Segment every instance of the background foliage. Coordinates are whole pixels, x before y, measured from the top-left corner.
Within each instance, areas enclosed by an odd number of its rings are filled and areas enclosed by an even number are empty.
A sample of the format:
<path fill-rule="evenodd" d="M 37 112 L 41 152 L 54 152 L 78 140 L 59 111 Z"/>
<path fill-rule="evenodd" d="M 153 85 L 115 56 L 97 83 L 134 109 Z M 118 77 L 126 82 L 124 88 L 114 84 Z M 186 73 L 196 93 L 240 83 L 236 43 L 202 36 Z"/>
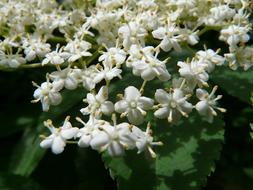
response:
<path fill-rule="evenodd" d="M 155 161 L 150 159 L 144 154 L 138 155 L 129 151 L 125 157 L 112 159 L 106 155 L 102 156 L 106 166 L 111 169 L 104 169 L 104 165 L 99 154 L 89 149 L 81 149 L 74 146 L 68 146 L 63 154 L 55 156 L 50 151 L 46 152 L 38 146 L 40 140 L 38 135 L 45 130 L 42 123 L 45 119 L 50 118 L 59 123 L 70 113 L 74 115 L 80 113 L 75 113 L 80 107 L 84 92 L 78 90 L 73 93 L 65 92 L 65 101 L 58 107 L 54 107 L 48 114 L 42 113 L 39 105 L 33 105 L 29 103 L 32 98 L 33 88 L 30 82 L 35 78 L 42 76 L 46 71 L 39 69 L 32 72 L 28 70 L 23 70 L 16 72 L 0 72 L 1 98 L 1 108 L 0 117 L 1 121 L 0 132 L 0 189 L 6 190 L 27 189 L 69 189 L 73 190 L 80 189 L 116 189 L 117 184 L 120 189 L 188 189 L 199 189 L 200 185 L 205 189 L 226 189 L 251 190 L 253 185 L 253 156 L 251 152 L 253 143 L 250 137 L 250 129 L 249 125 L 252 121 L 253 110 L 249 101 L 253 78 L 252 71 L 238 73 L 233 71 L 226 71 L 221 68 L 213 75 L 213 82 L 221 86 L 220 92 L 224 97 L 221 102 L 221 106 L 227 108 L 227 113 L 223 115 L 224 124 L 220 117 L 211 125 L 194 116 L 189 121 L 185 120 L 174 126 L 168 126 L 164 121 L 156 122 L 150 114 L 154 130 L 159 130 L 162 135 L 158 137 L 164 142 L 165 146 L 157 148 L 158 157 Z M 225 125 L 225 141 L 222 145 L 224 129 Z M 117 177 L 118 183 L 109 177 Z M 207 179 L 206 186 L 206 176 L 213 171 Z M 217 166 L 215 171 L 215 162 Z"/>
<path fill-rule="evenodd" d="M 64 153 L 56 156 L 49 151 L 45 151 L 39 147 L 39 134 L 44 133 L 43 121 L 49 118 L 57 124 L 61 123 L 68 114 L 81 116 L 78 112 L 82 105 L 82 100 L 85 92 L 78 90 L 71 92 L 66 91 L 63 96 L 64 100 L 60 106 L 52 107 L 49 113 L 42 113 L 39 104 L 34 105 L 30 103 L 34 89 L 30 82 L 35 79 L 39 83 L 45 81 L 44 77 L 48 69 L 21 70 L 13 72 L 0 71 L 0 94 L 1 98 L 0 109 L 0 190 L 53 190 L 57 189 L 68 190 L 90 189 L 97 190 L 108 189 L 112 190 L 117 189 L 123 190 L 127 189 L 192 190 L 198 189 L 209 190 L 252 190 L 253 184 L 253 156 L 252 152 L 253 142 L 250 136 L 250 123 L 253 123 L 253 110 L 250 98 L 253 87 L 253 70 L 246 71 L 232 71 L 222 67 L 215 70 L 211 79 L 212 83 L 220 86 L 218 94 L 223 94 L 220 105 L 228 110 L 223 116 L 216 118 L 214 124 L 209 124 L 195 115 L 188 120 L 184 119 L 176 125 L 169 126 L 167 122 L 155 120 L 150 113 L 148 118 L 152 123 L 155 134 L 162 134 L 156 138 L 163 141 L 165 145 L 155 149 L 158 156 L 156 160 L 152 160 L 145 154 L 138 155 L 134 152 L 129 151 L 125 157 L 111 159 L 106 154 L 102 156 L 90 149 L 81 149 L 74 145 L 67 146 Z M 172 60 L 177 61 L 176 56 L 182 61 L 193 53 L 185 50 L 180 56 L 171 54 Z M 217 35 L 214 31 L 202 37 L 210 47 L 222 47 L 222 44 L 208 44 L 210 36 Z M 119 84 L 115 84 L 110 90 L 115 93 L 124 89 L 124 81 Z M 132 85 L 140 82 L 133 77 L 125 77 Z M 161 84 L 151 84 L 147 93 L 152 93 L 152 86 Z"/>

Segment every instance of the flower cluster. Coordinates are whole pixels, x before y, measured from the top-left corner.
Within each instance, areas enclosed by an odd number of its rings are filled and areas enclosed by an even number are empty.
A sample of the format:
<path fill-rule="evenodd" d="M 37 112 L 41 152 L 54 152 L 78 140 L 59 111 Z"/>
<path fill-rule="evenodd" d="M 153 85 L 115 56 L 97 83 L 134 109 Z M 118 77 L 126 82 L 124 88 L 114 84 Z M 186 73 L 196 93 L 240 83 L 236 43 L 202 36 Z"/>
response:
<path fill-rule="evenodd" d="M 0 6 L 0 68 L 52 67 L 56 70 L 47 74 L 46 81 L 39 85 L 34 82 L 35 89 L 33 102 L 41 102 L 43 111 L 48 111 L 51 105 L 55 106 L 61 103 L 62 99 L 61 93 L 64 89 L 73 90 L 80 87 L 88 92 L 84 100 L 86 106 L 79 110 L 86 120 L 76 117 L 82 128 L 72 127 L 68 116 L 61 127 L 55 128 L 49 119 L 44 125 L 49 128 L 51 135 L 42 137 L 41 147 L 50 148 L 56 154 L 61 153 L 67 143 L 75 142 L 81 147 L 90 147 L 100 152 L 107 151 L 112 156 L 118 156 L 124 154 L 125 150 L 137 148 L 139 154 L 146 150 L 155 158 L 155 153 L 152 149 L 152 145 L 161 145 L 161 142 L 153 142 L 151 126 L 146 116 L 148 112 L 158 119 L 165 119 L 170 123 L 175 123 L 182 117 L 187 118 L 194 110 L 208 122 L 212 122 L 218 111 L 225 112 L 225 108 L 219 108 L 217 101 L 223 96 L 215 94 L 217 85 L 211 90 L 209 86 L 209 75 L 219 66 L 227 66 L 232 69 L 242 68 L 246 70 L 253 66 L 253 48 L 246 45 L 250 38 L 249 34 L 251 27 L 249 20 L 248 2 L 244 0 L 151 0 L 97 0 L 95 4 L 88 0 L 84 6 L 77 6 L 76 1 L 66 0 L 62 5 L 50 0 L 21 0 L 17 1 L 2 0 Z M 208 48 L 201 40 L 202 35 L 209 30 L 213 30 L 219 33 L 218 39 L 228 47 L 222 54 L 220 49 Z M 130 75 L 135 78 L 139 77 L 142 82 L 141 86 L 130 85 L 131 81 L 124 81 L 125 89 L 121 94 L 115 94 L 110 85 L 119 80 L 124 80 L 125 75 Z M 187 49 L 191 49 L 192 56 L 184 60 L 180 59 L 173 66 L 172 53 L 179 55 Z M 166 87 L 159 86 L 151 96 L 147 86 L 157 80 Z M 107 120 L 110 115 L 112 121 Z"/>

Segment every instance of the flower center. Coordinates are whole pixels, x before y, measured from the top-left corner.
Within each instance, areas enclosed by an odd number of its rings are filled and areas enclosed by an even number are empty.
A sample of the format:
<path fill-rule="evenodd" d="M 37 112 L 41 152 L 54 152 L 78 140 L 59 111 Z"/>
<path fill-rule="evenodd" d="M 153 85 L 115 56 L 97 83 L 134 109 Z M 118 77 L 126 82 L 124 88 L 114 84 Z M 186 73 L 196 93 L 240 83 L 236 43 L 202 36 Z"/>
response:
<path fill-rule="evenodd" d="M 131 101 L 130 104 L 131 109 L 132 108 L 136 108 L 137 107 L 137 103 L 135 101 Z"/>
<path fill-rule="evenodd" d="M 118 140 L 119 138 L 119 136 L 117 132 L 113 132 L 111 135 L 111 139 L 114 140 Z"/>
<path fill-rule="evenodd" d="M 171 108 L 176 108 L 177 105 L 175 101 L 171 101 L 170 104 Z"/>

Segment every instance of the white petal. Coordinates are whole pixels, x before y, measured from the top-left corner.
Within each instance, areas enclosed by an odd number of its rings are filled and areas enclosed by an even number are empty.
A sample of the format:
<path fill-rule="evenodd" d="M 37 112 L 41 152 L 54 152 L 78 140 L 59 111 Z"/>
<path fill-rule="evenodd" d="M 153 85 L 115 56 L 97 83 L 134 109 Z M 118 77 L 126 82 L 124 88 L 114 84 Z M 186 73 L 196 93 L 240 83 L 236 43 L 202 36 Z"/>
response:
<path fill-rule="evenodd" d="M 53 143 L 51 149 L 54 154 L 59 154 L 63 152 L 64 150 L 65 145 L 66 145 L 64 140 L 59 136 L 58 136 L 54 138 Z"/>
<path fill-rule="evenodd" d="M 65 119 L 63 126 L 60 128 L 64 129 L 68 129 L 72 128 L 72 124 L 67 120 L 69 119 Z"/>
<path fill-rule="evenodd" d="M 34 51 L 29 51 L 29 53 L 27 53 L 25 59 L 29 61 L 30 61 L 34 60 L 36 56 L 36 52 Z"/>
<path fill-rule="evenodd" d="M 146 63 L 142 61 L 140 62 L 134 62 L 135 64 L 134 63 L 134 68 L 138 70 L 144 70 L 148 67 L 147 63 Z"/>
<path fill-rule="evenodd" d="M 164 70 L 158 69 L 160 74 L 159 77 L 158 75 L 159 80 L 164 81 L 168 81 L 171 77 L 170 73 L 166 70 L 162 69 Z"/>
<path fill-rule="evenodd" d="M 78 133 L 79 129 L 75 127 L 74 128 L 64 129 L 62 129 L 61 134 L 61 136 L 65 139 L 70 139 L 74 137 Z"/>
<path fill-rule="evenodd" d="M 108 135 L 104 132 L 100 132 L 94 136 L 90 142 L 90 146 L 94 149 L 96 150 L 100 150 L 100 149 L 108 144 L 110 140 Z"/>
<path fill-rule="evenodd" d="M 51 103 L 53 105 L 57 105 L 61 103 L 62 99 L 62 97 L 60 93 L 56 92 L 54 93 L 49 93 L 50 104 Z"/>
<path fill-rule="evenodd" d="M 193 107 L 194 106 L 190 103 L 186 101 L 184 101 L 184 102 L 181 106 L 183 111 L 187 113 L 190 113 L 192 111 Z"/>
<path fill-rule="evenodd" d="M 41 98 L 42 110 L 47 112 L 48 111 L 50 106 L 49 101 L 49 99 L 47 98 L 43 98 L 42 100 Z"/>
<path fill-rule="evenodd" d="M 249 41 L 250 40 L 250 36 L 247 34 L 246 34 L 241 37 L 241 41 L 245 43 Z"/>
<path fill-rule="evenodd" d="M 87 56 L 91 56 L 92 54 L 89 52 L 81 52 L 81 55 L 87 57 Z"/>
<path fill-rule="evenodd" d="M 60 79 L 58 80 L 54 80 L 52 84 L 53 85 L 53 89 L 58 92 L 59 91 L 64 87 L 64 80 Z"/>
<path fill-rule="evenodd" d="M 147 147 L 147 141 L 144 139 L 138 139 L 137 143 L 136 141 L 136 146 L 138 150 L 138 153 L 143 152 Z"/>
<path fill-rule="evenodd" d="M 121 64 L 125 61 L 126 55 L 124 54 L 117 54 L 116 53 L 115 58 L 117 64 Z"/>
<path fill-rule="evenodd" d="M 111 71 L 106 72 L 105 76 L 106 80 L 112 80 L 113 78 L 118 76 L 120 78 L 122 77 L 120 75 L 122 71 L 121 69 L 114 68 L 110 70 Z"/>
<path fill-rule="evenodd" d="M 155 93 L 155 97 L 156 101 L 157 101 L 161 104 L 168 104 L 169 100 L 168 93 L 162 89 L 157 89 Z"/>
<path fill-rule="evenodd" d="M 97 95 L 96 94 L 96 99 L 101 103 L 102 103 L 106 100 L 108 99 L 108 87 L 106 86 L 102 86 L 99 91 Z"/>
<path fill-rule="evenodd" d="M 90 91 L 91 90 L 95 88 L 96 82 L 95 84 L 95 79 L 93 80 L 89 78 L 86 78 L 83 82 L 83 87 Z"/>
<path fill-rule="evenodd" d="M 120 156 L 124 154 L 124 148 L 117 142 L 113 141 L 108 148 L 108 151 L 109 155 L 114 156 Z"/>
<path fill-rule="evenodd" d="M 79 139 L 78 144 L 78 146 L 83 147 L 87 147 L 91 144 L 89 144 L 91 140 L 91 135 L 84 135 Z"/>
<path fill-rule="evenodd" d="M 179 89 L 174 89 L 173 95 L 173 99 L 178 100 L 182 99 L 184 96 L 183 91 Z"/>
<path fill-rule="evenodd" d="M 158 110 L 154 112 L 155 117 L 160 118 L 158 119 L 163 119 L 168 117 L 169 115 L 169 108 L 167 107 L 162 107 L 164 108 L 159 108 Z"/>
<path fill-rule="evenodd" d="M 158 28 L 158 29 L 153 31 L 152 33 L 153 37 L 159 39 L 163 39 L 165 35 L 166 31 L 167 30 L 163 27 L 162 27 Z"/>
<path fill-rule="evenodd" d="M 196 95 L 198 99 L 202 100 L 206 100 L 206 99 L 208 96 L 208 92 L 206 90 L 198 88 L 196 91 Z"/>
<path fill-rule="evenodd" d="M 82 57 L 81 56 L 80 54 L 74 54 L 76 55 L 71 55 L 73 56 L 69 57 L 68 61 L 70 62 L 74 62 Z"/>
<path fill-rule="evenodd" d="M 73 77 L 68 77 L 67 79 L 66 77 L 65 83 L 65 87 L 70 90 L 76 89 L 78 84 L 77 80 Z"/>
<path fill-rule="evenodd" d="M 127 110 L 128 106 L 128 104 L 125 100 L 121 100 L 121 101 L 116 102 L 115 107 L 115 111 L 121 113 L 125 112 Z"/>
<path fill-rule="evenodd" d="M 38 88 L 34 91 L 33 96 L 35 99 L 40 99 L 41 95 L 42 97 L 42 92 L 40 88 Z"/>
<path fill-rule="evenodd" d="M 180 52 L 181 50 L 181 48 L 178 42 L 176 41 L 178 40 L 172 39 L 171 42 L 173 47 L 175 51 Z"/>
<path fill-rule="evenodd" d="M 47 148 L 51 147 L 53 140 L 53 138 L 49 138 L 51 137 L 47 138 L 42 141 L 41 140 L 40 146 L 43 148 Z"/>
<path fill-rule="evenodd" d="M 90 104 L 94 104 L 96 100 L 95 96 L 93 95 L 94 94 L 88 93 L 86 98 L 89 105 Z"/>
<path fill-rule="evenodd" d="M 141 74 L 141 76 L 144 80 L 149 81 L 155 78 L 156 74 L 153 70 L 154 69 L 148 68 L 146 68 Z"/>
<path fill-rule="evenodd" d="M 97 73 L 93 80 L 94 80 L 95 83 L 99 83 L 100 82 L 104 79 L 105 75 L 104 71 L 100 71 L 102 72 Z"/>
<path fill-rule="evenodd" d="M 172 47 L 172 43 L 171 42 L 168 38 L 169 37 L 165 37 L 161 42 L 160 45 L 163 51 L 164 50 L 166 52 L 170 51 Z"/>
<path fill-rule="evenodd" d="M 207 101 L 204 100 L 199 102 L 196 104 L 196 109 L 199 113 L 201 115 L 207 115 L 209 109 L 209 105 Z"/>
<path fill-rule="evenodd" d="M 138 89 L 133 86 L 130 86 L 126 88 L 125 91 L 124 98 L 128 101 L 130 101 L 135 100 L 141 96 L 141 95 Z"/>
<path fill-rule="evenodd" d="M 53 57 L 52 58 L 51 63 L 57 65 L 62 64 L 64 62 L 64 58 L 63 60 L 60 56 L 55 56 Z"/>
<path fill-rule="evenodd" d="M 42 62 L 42 66 L 47 64 L 51 61 L 47 58 L 45 58 Z"/>
<path fill-rule="evenodd" d="M 114 110 L 114 104 L 112 102 L 108 101 L 104 102 L 101 106 L 101 109 L 102 113 L 106 115 L 110 115 Z"/>
<path fill-rule="evenodd" d="M 144 119 L 144 118 L 140 111 L 136 109 L 133 109 L 129 110 L 127 117 L 130 123 L 135 124 L 133 125 L 138 125 L 142 123 Z"/>
<path fill-rule="evenodd" d="M 138 101 L 138 107 L 139 105 L 142 109 L 147 110 L 151 109 L 154 103 L 154 100 L 150 98 L 144 97 L 140 97 Z"/>

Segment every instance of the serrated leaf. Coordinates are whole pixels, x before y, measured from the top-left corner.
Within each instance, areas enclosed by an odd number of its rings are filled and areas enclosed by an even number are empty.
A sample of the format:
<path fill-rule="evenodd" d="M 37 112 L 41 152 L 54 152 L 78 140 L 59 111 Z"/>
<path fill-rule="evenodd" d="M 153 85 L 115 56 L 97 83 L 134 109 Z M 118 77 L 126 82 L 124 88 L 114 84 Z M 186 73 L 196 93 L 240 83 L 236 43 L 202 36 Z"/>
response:
<path fill-rule="evenodd" d="M 124 157 L 116 158 L 112 158 L 108 156 L 103 156 L 106 166 L 111 169 L 117 180 L 119 190 L 125 190 L 129 189 L 133 190 L 137 189 L 154 190 L 196 190 L 205 184 L 206 178 L 214 169 L 214 161 L 218 159 L 224 138 L 223 123 L 221 119 L 216 118 L 213 125 L 203 121 L 198 117 L 192 117 L 187 121 L 183 122 L 177 126 L 171 126 L 164 121 L 155 123 L 158 125 L 153 127 L 156 134 L 160 134 L 158 138 L 160 140 L 164 143 L 164 146 L 156 148 L 157 158 L 154 160 L 149 159 L 143 154 L 137 155 L 135 151 L 129 151 Z"/>
<path fill-rule="evenodd" d="M 85 93 L 83 89 L 79 89 L 75 91 L 67 91 L 63 93 L 63 102 L 58 106 L 52 107 L 48 113 L 42 113 L 37 122 L 37 125 L 27 128 L 22 138 L 14 150 L 11 161 L 10 169 L 13 174 L 24 176 L 29 176 L 37 166 L 39 162 L 45 154 L 45 149 L 40 148 L 39 144 L 41 140 L 39 136 L 45 129 L 44 124 L 43 126 L 43 121 L 49 118 L 57 122 L 60 122 L 64 120 L 65 114 L 71 114 L 69 113 L 65 113 L 69 110 L 74 106 L 81 101 Z"/>
<path fill-rule="evenodd" d="M 248 71 L 238 71 L 240 70 L 234 71 L 226 67 L 222 67 L 218 68 L 218 66 L 215 71 L 210 75 L 212 80 L 217 84 L 229 94 L 235 97 L 236 97 L 242 101 L 251 104 L 250 100 L 251 94 L 253 90 L 253 69 L 249 69 Z"/>

